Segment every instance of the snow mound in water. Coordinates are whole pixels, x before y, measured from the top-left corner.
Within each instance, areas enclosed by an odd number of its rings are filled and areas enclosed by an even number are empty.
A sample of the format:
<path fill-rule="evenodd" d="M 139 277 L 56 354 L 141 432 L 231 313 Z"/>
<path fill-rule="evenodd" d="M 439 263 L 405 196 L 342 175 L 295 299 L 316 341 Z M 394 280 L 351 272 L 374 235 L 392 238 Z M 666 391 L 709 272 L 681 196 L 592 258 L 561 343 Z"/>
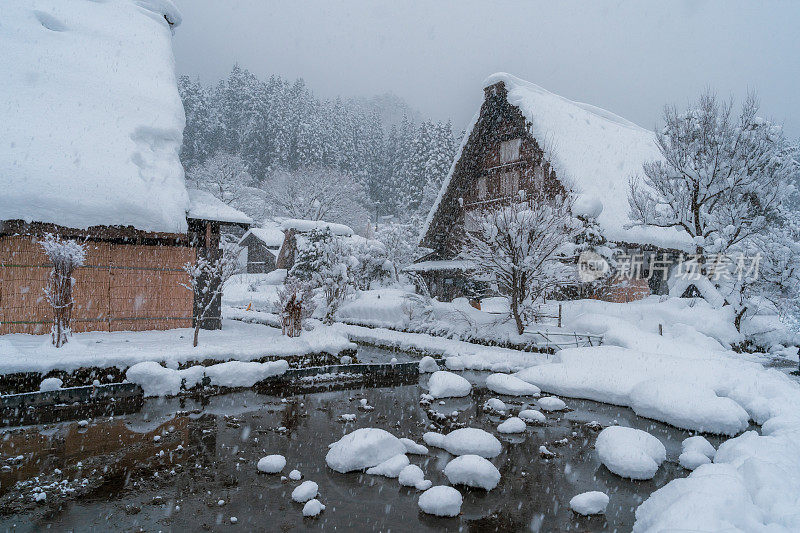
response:
<path fill-rule="evenodd" d="M 445 435 L 441 433 L 435 432 L 426 432 L 423 436 L 423 441 L 429 446 L 440 448 L 444 449 Z"/>
<path fill-rule="evenodd" d="M 487 388 L 495 393 L 514 396 L 537 396 L 542 392 L 538 387 L 512 375 L 498 373 L 487 376 L 486 383 Z"/>
<path fill-rule="evenodd" d="M 40 392 L 44 392 L 57 390 L 61 389 L 63 385 L 63 381 L 59 378 L 51 377 L 52 378 L 47 378 L 41 381 L 39 388 Z"/>
<path fill-rule="evenodd" d="M 531 422 L 539 424 L 545 424 L 547 419 L 545 415 L 539 411 L 530 409 L 526 409 L 519 412 L 519 418 L 526 422 Z"/>
<path fill-rule="evenodd" d="M 413 464 L 409 464 L 401 470 L 398 476 L 398 481 L 401 486 L 410 486 L 415 487 L 424 481 L 424 473 L 420 467 Z"/>
<path fill-rule="evenodd" d="M 287 462 L 284 456 L 277 454 L 273 454 L 261 458 L 256 465 L 259 472 L 273 474 L 282 471 Z"/>
<path fill-rule="evenodd" d="M 682 443 L 682 452 L 679 458 L 679 462 L 682 467 L 690 470 L 694 470 L 700 466 L 711 462 L 715 455 L 716 451 L 712 445 L 703 436 L 695 436 L 685 439 Z"/>
<path fill-rule="evenodd" d="M 330 445 L 326 458 L 327 465 L 335 471 L 342 473 L 369 468 L 377 465 L 399 454 L 404 454 L 406 449 L 403 443 L 396 437 L 383 429 L 375 428 L 360 428 L 344 436 L 338 441 Z"/>
<path fill-rule="evenodd" d="M 498 425 L 497 430 L 498 432 L 506 434 L 517 433 L 521 433 L 525 431 L 526 427 L 525 422 L 521 419 L 517 417 L 511 417 Z"/>
<path fill-rule="evenodd" d="M 292 500 L 299 503 L 306 503 L 317 495 L 319 489 L 318 484 L 312 481 L 305 481 L 294 489 L 291 495 Z"/>
<path fill-rule="evenodd" d="M 619 426 L 612 426 L 602 430 L 598 435 L 595 445 L 600 461 L 613 473 L 623 477 L 638 480 L 652 479 L 659 467 L 666 457 L 666 450 L 662 443 L 655 437 L 644 431 L 632 428 Z"/>
<path fill-rule="evenodd" d="M 318 516 L 322 511 L 326 509 L 326 506 L 324 505 L 316 499 L 311 499 L 305 503 L 304 507 L 302 512 L 304 517 L 311 517 Z"/>
<path fill-rule="evenodd" d="M 567 407 L 564 401 L 558 398 L 551 396 L 547 397 L 541 398 L 537 402 L 540 408 L 546 411 L 558 411 L 563 410 Z"/>
<path fill-rule="evenodd" d="M 300 480 L 302 477 L 302 475 L 300 471 L 296 469 L 293 469 L 289 474 L 289 479 L 296 481 Z"/>
<path fill-rule="evenodd" d="M 375 466 L 367 469 L 366 473 L 370 475 L 379 475 L 391 478 L 397 478 L 399 474 L 405 467 L 409 465 L 409 460 L 405 454 L 398 454 Z"/>
<path fill-rule="evenodd" d="M 419 367 L 419 373 L 431 373 L 439 371 L 439 366 L 433 358 L 429 356 L 425 356 L 420 360 Z"/>
<path fill-rule="evenodd" d="M 461 376 L 448 371 L 436 371 L 430 377 L 428 383 L 429 392 L 434 398 L 461 397 L 469 395 L 471 388 L 470 382 Z"/>
<path fill-rule="evenodd" d="M 418 503 L 419 507 L 423 512 L 437 516 L 452 517 L 457 516 L 460 512 L 463 499 L 459 491 L 449 486 L 435 486 L 427 490 L 421 494 Z"/>
<path fill-rule="evenodd" d="M 575 496 L 569 502 L 570 508 L 575 512 L 582 515 L 591 515 L 604 513 L 609 501 L 609 497 L 605 493 L 597 491 L 589 491 Z"/>
<path fill-rule="evenodd" d="M 449 462 L 444 469 L 444 474 L 452 485 L 464 485 L 472 487 L 479 488 L 489 491 L 496 487 L 500 480 L 501 476 L 499 471 L 491 462 L 481 456 L 469 454 L 457 457 Z"/>
<path fill-rule="evenodd" d="M 505 413 L 507 407 L 505 403 L 501 400 L 496 398 L 491 398 L 485 402 L 482 408 L 487 411 L 494 411 L 500 413 Z"/>
<path fill-rule="evenodd" d="M 662 380 L 646 380 L 633 387 L 630 394 L 630 405 L 637 415 L 662 421 L 677 427 L 718 434 L 734 436 L 747 428 L 750 416 L 740 405 L 730 398 L 718 396 L 713 389 L 694 383 L 687 383 L 669 379 Z"/>
<path fill-rule="evenodd" d="M 492 434 L 478 428 L 462 428 L 453 431 L 444 436 L 441 440 L 441 447 L 453 455 L 457 456 L 471 454 L 478 455 L 487 459 L 495 457 L 500 454 L 502 450 L 502 446 L 499 440 Z M 431 445 L 436 446 L 427 441 Z"/>
<path fill-rule="evenodd" d="M 462 359 L 458 356 L 452 356 L 446 358 L 445 363 L 446 368 L 450 370 L 464 370 L 465 365 Z"/>
<path fill-rule="evenodd" d="M 428 455 L 428 450 L 425 446 L 415 443 L 412 439 L 404 438 L 400 438 L 400 440 L 406 448 L 406 453 L 410 454 L 421 455 Z"/>

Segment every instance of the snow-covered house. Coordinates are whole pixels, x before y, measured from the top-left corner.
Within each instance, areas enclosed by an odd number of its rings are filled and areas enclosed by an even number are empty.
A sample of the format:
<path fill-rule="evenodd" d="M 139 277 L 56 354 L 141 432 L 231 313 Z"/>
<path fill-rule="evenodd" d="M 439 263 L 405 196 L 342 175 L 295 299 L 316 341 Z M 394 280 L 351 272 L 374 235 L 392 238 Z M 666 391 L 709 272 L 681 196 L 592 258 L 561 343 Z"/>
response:
<path fill-rule="evenodd" d="M 285 235 L 279 224 L 268 220 L 262 227 L 254 227 L 245 232 L 238 244 L 247 250 L 247 273 L 267 273 L 275 270 L 278 256 L 285 240 Z"/>
<path fill-rule="evenodd" d="M 181 16 L 169 0 L 109 0 L 101 3 L 82 0 L 17 0 L 0 3 L 0 118 L 0 333 L 41 333 L 47 331 L 52 317 L 42 291 L 49 273 L 48 261 L 38 242 L 46 232 L 87 242 L 86 266 L 76 270 L 72 322 L 74 331 L 167 329 L 192 325 L 193 295 L 180 284 L 188 280 L 182 266 L 200 254 L 217 254 L 221 223 L 249 224 L 251 219 L 200 191 L 187 191 L 179 155 L 185 118 L 177 87 L 172 50 L 172 34 Z M 217 327 L 218 316 L 206 325 Z"/>
<path fill-rule="evenodd" d="M 277 257 L 276 268 L 289 270 L 294 264 L 297 251 L 297 237 L 307 234 L 315 230 L 329 230 L 333 236 L 342 237 L 353 237 L 354 231 L 347 225 L 323 221 L 319 221 L 300 219 L 293 219 L 287 218 L 279 220 L 280 227 L 284 234 L 285 238 Z"/>
<path fill-rule="evenodd" d="M 632 254 L 643 254 L 645 273 L 654 256 L 663 252 L 686 249 L 689 244 L 677 230 L 670 228 L 630 227 L 628 199 L 629 178 L 641 173 L 642 163 L 661 158 L 653 133 L 609 112 L 590 105 L 571 101 L 508 74 L 500 73 L 489 77 L 484 84 L 484 102 L 468 127 L 453 163 L 421 232 L 420 245 L 433 251 L 413 265 L 413 270 L 423 277 L 433 294 L 448 298 L 458 294 L 459 288 L 470 275 L 461 262 L 452 261 L 458 257 L 464 231 L 469 231 L 470 217 L 486 208 L 544 191 L 551 194 L 568 193 L 576 195 L 575 208 L 581 215 L 595 219 L 605 238 Z M 644 280 L 631 280 L 622 287 L 610 287 L 605 296 L 612 299 L 625 299 L 667 289 L 650 285 Z"/>

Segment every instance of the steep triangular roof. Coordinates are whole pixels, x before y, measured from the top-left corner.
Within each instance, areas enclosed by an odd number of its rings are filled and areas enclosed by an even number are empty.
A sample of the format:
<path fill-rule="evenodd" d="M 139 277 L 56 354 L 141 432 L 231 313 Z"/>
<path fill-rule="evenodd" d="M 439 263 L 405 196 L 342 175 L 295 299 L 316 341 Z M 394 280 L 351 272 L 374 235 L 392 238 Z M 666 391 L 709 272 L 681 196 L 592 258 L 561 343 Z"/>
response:
<path fill-rule="evenodd" d="M 606 237 L 611 241 L 650 244 L 666 248 L 686 248 L 690 243 L 681 233 L 672 228 L 626 227 L 630 224 L 628 198 L 629 180 L 632 176 L 641 175 L 643 162 L 660 159 L 661 155 L 655 141 L 654 133 L 616 115 L 592 105 L 575 102 L 549 92 L 538 86 L 505 73 L 497 73 L 486 79 L 484 88 L 502 83 L 507 93 L 507 103 L 519 110 L 526 122 L 528 131 L 543 149 L 561 183 L 579 197 L 579 205 L 598 207 L 598 201 L 602 208 L 597 220 Z M 473 118 L 433 207 L 422 230 L 421 239 L 430 243 L 431 225 L 451 186 L 454 172 L 479 118 L 480 113 Z"/>

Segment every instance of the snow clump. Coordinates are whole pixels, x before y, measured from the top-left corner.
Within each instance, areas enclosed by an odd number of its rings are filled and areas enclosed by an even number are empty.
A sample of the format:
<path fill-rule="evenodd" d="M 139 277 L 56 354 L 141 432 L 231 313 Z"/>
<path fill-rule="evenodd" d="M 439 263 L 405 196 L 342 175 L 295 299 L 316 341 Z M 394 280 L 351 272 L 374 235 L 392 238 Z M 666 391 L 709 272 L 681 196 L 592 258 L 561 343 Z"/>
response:
<path fill-rule="evenodd" d="M 558 411 L 566 409 L 566 404 L 561 399 L 551 396 L 545 397 L 538 400 L 538 404 L 541 409 L 547 411 Z"/>
<path fill-rule="evenodd" d="M 611 426 L 601 431 L 598 436 L 595 445 L 600 461 L 613 473 L 623 477 L 638 480 L 652 479 L 659 467 L 666 457 L 666 451 L 664 445 L 655 437 L 644 431 L 632 428 L 619 426 Z"/>
<path fill-rule="evenodd" d="M 495 393 L 513 396 L 538 396 L 542 391 L 536 386 L 520 379 L 520 378 L 508 374 L 496 373 L 487 377 L 486 382 L 486 386 Z"/>
<path fill-rule="evenodd" d="M 439 370 L 439 366 L 433 358 L 429 356 L 425 356 L 420 360 L 419 367 L 419 373 L 431 373 L 435 372 Z"/>
<path fill-rule="evenodd" d="M 322 511 L 326 509 L 326 506 L 324 505 L 316 499 L 311 499 L 305 503 L 304 507 L 302 512 L 304 517 L 311 517 L 318 516 Z"/>
<path fill-rule="evenodd" d="M 493 412 L 504 414 L 507 408 L 506 404 L 501 400 L 497 398 L 491 398 L 485 402 L 483 406 L 484 411 Z"/>
<path fill-rule="evenodd" d="M 454 517 L 459 515 L 463 499 L 459 491 L 449 486 L 435 486 L 427 490 L 421 494 L 418 503 L 419 507 L 423 512 L 437 516 Z"/>
<path fill-rule="evenodd" d="M 440 434 L 432 432 L 426 433 L 423 438 L 427 444 L 444 449 L 451 454 L 457 456 L 471 454 L 477 455 L 489 459 L 495 457 L 500 454 L 502 450 L 502 446 L 499 440 L 492 434 L 478 428 L 462 428 L 453 431 L 443 436 Z"/>
<path fill-rule="evenodd" d="M 420 467 L 414 464 L 410 464 L 401 470 L 398 476 L 398 481 L 401 486 L 408 486 L 423 490 L 424 490 L 430 487 L 424 485 L 431 482 L 424 479 L 424 473 Z"/>
<path fill-rule="evenodd" d="M 291 495 L 292 500 L 299 503 L 304 503 L 315 497 L 318 493 L 318 484 L 312 481 L 305 481 L 294 489 Z"/>
<path fill-rule="evenodd" d="M 547 419 L 545 415 L 539 411 L 530 409 L 526 409 L 519 412 L 519 417 L 524 421 L 529 423 L 531 422 L 539 424 L 545 424 Z"/>
<path fill-rule="evenodd" d="M 445 366 L 450 370 L 465 370 L 465 365 L 463 361 L 460 357 L 456 356 L 452 356 L 445 359 Z"/>
<path fill-rule="evenodd" d="M 300 480 L 302 477 L 302 475 L 300 471 L 296 469 L 295 469 L 290 472 L 288 478 L 294 481 Z"/>
<path fill-rule="evenodd" d="M 460 397 L 469 395 L 472 387 L 469 381 L 461 376 L 447 371 L 436 371 L 430 377 L 428 383 L 429 393 L 435 398 Z"/>
<path fill-rule="evenodd" d="M 477 455 L 468 454 L 457 457 L 450 461 L 446 466 L 444 472 L 450 483 L 454 485 L 465 485 L 470 487 L 479 488 L 489 491 L 496 487 L 500 480 L 501 476 L 499 471 L 491 462 L 484 458 Z"/>
<path fill-rule="evenodd" d="M 47 378 L 41 381 L 39 388 L 39 391 L 42 392 L 52 391 L 61 389 L 63 385 L 63 381 L 59 378 L 51 377 L 52 378 Z"/>
<path fill-rule="evenodd" d="M 690 470 L 694 470 L 704 464 L 711 463 L 715 455 L 716 451 L 712 445 L 703 437 L 698 435 L 685 439 L 682 443 L 682 452 L 679 457 L 679 462 L 682 467 Z"/>
<path fill-rule="evenodd" d="M 589 491 L 577 495 L 572 498 L 569 503 L 571 509 L 575 512 L 582 515 L 591 515 L 604 513 L 609 501 L 609 497 L 605 493 L 598 491 Z"/>
<path fill-rule="evenodd" d="M 273 454 L 261 458 L 256 465 L 259 472 L 273 474 L 282 471 L 287 462 L 284 456 L 277 454 Z"/>
<path fill-rule="evenodd" d="M 329 450 L 326 456 L 326 464 L 335 471 L 342 473 L 358 470 L 363 470 L 377 465 L 397 455 L 405 453 L 406 447 L 398 438 L 383 429 L 375 428 L 360 428 L 344 436 L 338 441 L 329 445 Z"/>
<path fill-rule="evenodd" d="M 406 453 L 410 454 L 421 455 L 428 455 L 428 450 L 425 446 L 418 444 L 411 439 L 407 438 L 400 438 L 399 440 L 402 442 L 406 449 Z"/>
<path fill-rule="evenodd" d="M 497 430 L 498 432 L 506 434 L 515 433 L 521 433 L 525 431 L 526 427 L 525 422 L 521 419 L 517 417 L 511 417 L 498 425 Z"/>

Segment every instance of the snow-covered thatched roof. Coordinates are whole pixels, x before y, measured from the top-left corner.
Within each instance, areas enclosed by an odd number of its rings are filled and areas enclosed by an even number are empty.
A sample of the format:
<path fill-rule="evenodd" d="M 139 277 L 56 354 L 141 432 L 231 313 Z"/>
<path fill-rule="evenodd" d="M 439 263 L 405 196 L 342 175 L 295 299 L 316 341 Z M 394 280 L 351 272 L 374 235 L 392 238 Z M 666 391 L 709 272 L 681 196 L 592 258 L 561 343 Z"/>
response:
<path fill-rule="evenodd" d="M 254 227 L 249 229 L 240 240 L 240 244 L 251 235 L 256 238 L 269 247 L 281 247 L 285 239 L 285 234 L 276 224 L 272 223 L 268 225 L 266 224 L 262 227 Z"/>
<path fill-rule="evenodd" d="M 186 218 L 216 221 L 234 224 L 244 224 L 249 225 L 253 223 L 252 218 L 240 211 L 223 202 L 206 191 L 190 188 L 188 190 L 190 206 L 186 213 Z"/>
<path fill-rule="evenodd" d="M 177 88 L 172 47 L 172 28 L 180 23 L 180 14 L 169 0 L 17 0 L 0 2 L 0 210 L 0 220 L 16 219 L 54 223 L 78 229 L 98 225 L 130 225 L 144 231 L 185 232 L 189 200 L 178 155 L 185 119 Z"/>
<path fill-rule="evenodd" d="M 287 218 L 280 221 L 281 227 L 284 230 L 292 229 L 300 233 L 310 232 L 314 230 L 320 230 L 329 229 L 333 235 L 342 236 L 351 236 L 355 233 L 350 227 L 343 224 L 334 223 L 330 222 L 300 219 L 291 219 Z"/>
<path fill-rule="evenodd" d="M 655 141 L 654 133 L 610 112 L 591 105 L 572 101 L 506 73 L 497 73 L 486 79 L 484 87 L 503 82 L 507 91 L 507 102 L 518 108 L 530 125 L 530 132 L 551 161 L 559 180 L 577 195 L 576 207 L 600 212 L 596 218 L 606 237 L 612 241 L 651 244 L 666 248 L 684 248 L 689 244 L 686 238 L 675 229 L 644 227 L 625 228 L 630 224 L 628 198 L 629 180 L 632 176 L 641 175 L 643 162 L 660 159 L 661 155 Z M 434 215 L 448 187 L 455 167 L 455 163 L 444 182 L 438 198 L 423 228 L 422 235 L 427 233 Z M 477 114 L 466 133 L 462 149 L 478 119 Z M 463 151 L 458 150 L 456 162 Z"/>

